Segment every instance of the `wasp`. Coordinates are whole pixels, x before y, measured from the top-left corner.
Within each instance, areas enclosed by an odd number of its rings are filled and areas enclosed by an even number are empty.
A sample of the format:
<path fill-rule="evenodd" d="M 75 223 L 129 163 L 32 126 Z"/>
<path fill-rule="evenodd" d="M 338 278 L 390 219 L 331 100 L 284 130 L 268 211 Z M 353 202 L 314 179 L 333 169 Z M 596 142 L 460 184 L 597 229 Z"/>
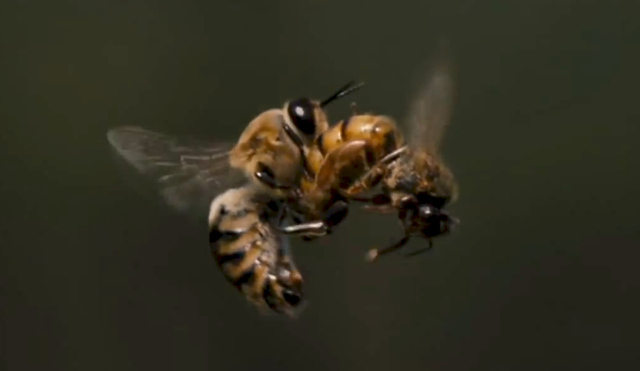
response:
<path fill-rule="evenodd" d="M 307 159 L 309 174 L 301 179 L 300 189 L 301 195 L 296 212 L 303 216 L 298 219 L 314 219 L 319 218 L 326 221 L 332 227 L 341 222 L 346 216 L 349 210 L 348 201 L 377 183 L 380 179 L 373 179 L 374 174 L 367 171 L 398 158 L 400 151 L 396 151 L 404 142 L 403 136 L 392 117 L 367 114 L 355 114 L 348 119 L 340 121 L 318 136 L 309 148 Z"/>
<path fill-rule="evenodd" d="M 316 176 L 302 179 L 303 196 L 298 211 L 303 216 L 298 219 L 327 218 L 327 210 L 341 208 L 342 213 L 333 212 L 334 220 L 336 215 L 343 217 L 348 211 L 347 201 L 365 202 L 368 210 L 384 213 L 397 213 L 405 235 L 397 242 L 384 248 L 370 250 L 366 256 L 372 261 L 382 255 L 401 248 L 414 236 L 426 237 L 430 246 L 417 252 L 425 251 L 432 247 L 432 238 L 448 233 L 459 221 L 444 210 L 445 206 L 458 197 L 458 186 L 452 173 L 442 159 L 439 149 L 444 130 L 449 123 L 453 89 L 453 80 L 448 63 L 438 60 L 427 82 L 418 94 L 409 111 L 409 136 L 406 142 L 394 119 L 388 116 L 354 113 L 351 117 L 338 123 L 317 137 L 309 151 L 307 161 Z M 362 195 L 377 188 L 381 189 L 379 193 L 367 197 Z M 334 225 L 335 221 L 327 219 L 328 226 Z"/>

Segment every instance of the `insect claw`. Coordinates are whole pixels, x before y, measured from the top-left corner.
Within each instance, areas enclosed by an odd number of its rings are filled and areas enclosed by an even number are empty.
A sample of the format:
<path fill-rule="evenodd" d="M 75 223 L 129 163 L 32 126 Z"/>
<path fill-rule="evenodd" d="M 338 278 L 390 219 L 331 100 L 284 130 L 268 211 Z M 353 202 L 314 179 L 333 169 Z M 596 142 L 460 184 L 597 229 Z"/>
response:
<path fill-rule="evenodd" d="M 377 248 L 372 248 L 366 253 L 365 258 L 368 262 L 373 262 L 377 260 L 379 256 L 379 252 Z"/>

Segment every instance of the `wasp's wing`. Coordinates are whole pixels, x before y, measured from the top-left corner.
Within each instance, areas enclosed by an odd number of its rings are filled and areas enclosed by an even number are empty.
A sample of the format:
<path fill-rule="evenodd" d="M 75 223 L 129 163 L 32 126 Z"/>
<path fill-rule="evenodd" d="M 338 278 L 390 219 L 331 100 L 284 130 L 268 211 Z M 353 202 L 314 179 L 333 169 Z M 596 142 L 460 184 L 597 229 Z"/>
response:
<path fill-rule="evenodd" d="M 229 142 L 212 143 L 186 138 L 178 138 L 137 127 L 119 127 L 109 131 L 107 136 L 110 143 L 119 155 L 139 172 L 155 182 L 157 189 L 168 205 L 177 210 L 192 215 L 206 216 L 211 202 L 216 195 L 229 188 L 236 187 L 247 181 L 241 173 L 230 167 L 228 154 L 234 144 Z"/>
<path fill-rule="evenodd" d="M 431 70 L 426 83 L 417 95 L 409 110 L 409 116 L 407 121 L 409 125 L 409 144 L 412 148 L 417 149 L 426 150 L 434 154 L 438 152 L 440 144 L 446 128 L 450 121 L 451 111 L 453 101 L 454 83 L 452 75 L 451 66 L 446 58 L 437 61 Z"/>

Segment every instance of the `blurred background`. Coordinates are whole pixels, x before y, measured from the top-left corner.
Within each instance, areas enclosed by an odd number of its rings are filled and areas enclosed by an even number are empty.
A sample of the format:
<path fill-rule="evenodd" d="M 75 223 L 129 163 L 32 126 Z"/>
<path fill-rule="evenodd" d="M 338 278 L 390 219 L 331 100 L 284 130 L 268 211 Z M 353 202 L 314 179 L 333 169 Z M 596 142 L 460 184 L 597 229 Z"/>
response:
<path fill-rule="evenodd" d="M 4 1 L 0 5 L 1 234 L 0 253 L 0 368 L 4 370 L 202 370 L 217 369 L 340 370 L 363 369 L 495 370 L 638 369 L 638 250 L 640 246 L 637 182 L 640 65 L 638 3 L 630 1 L 429 1 L 216 2 L 200 0 L 174 1 Z M 210 255 L 205 227 L 193 224 L 130 187 L 117 169 L 105 133 L 112 126 L 137 125 L 160 132 L 234 140 L 249 120 L 261 111 L 298 96 L 323 97 L 353 78 L 364 80 L 368 86 L 328 110 L 334 120 L 347 115 L 351 99 L 364 108 L 402 118 L 427 63 L 442 39 L 447 40 L 457 66 L 458 86 L 454 116 L 443 145 L 444 155 L 460 182 L 460 199 L 450 209 L 463 222 L 454 234 L 436 241 L 436 250 L 410 260 L 394 254 L 376 264 L 364 263 L 367 248 L 394 240 L 401 232 L 395 219 L 354 211 L 334 236 L 309 244 L 295 243 L 294 254 L 305 275 L 308 304 L 298 321 L 261 315 L 225 281 Z"/>

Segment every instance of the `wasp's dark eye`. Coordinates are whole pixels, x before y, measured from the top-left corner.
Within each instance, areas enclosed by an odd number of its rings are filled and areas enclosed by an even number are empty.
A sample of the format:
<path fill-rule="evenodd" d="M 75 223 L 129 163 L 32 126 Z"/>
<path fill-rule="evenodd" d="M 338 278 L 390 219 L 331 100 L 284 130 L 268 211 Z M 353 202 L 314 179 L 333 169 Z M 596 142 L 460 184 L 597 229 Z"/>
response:
<path fill-rule="evenodd" d="M 305 135 L 311 135 L 315 133 L 316 126 L 314 114 L 314 107 L 310 100 L 305 98 L 291 101 L 288 106 L 287 113 L 298 130 Z"/>
<path fill-rule="evenodd" d="M 432 195 L 426 192 L 425 192 L 417 194 L 418 202 L 423 205 L 426 204 L 431 205 L 437 208 L 442 208 L 449 202 L 449 198 L 445 197 L 437 196 Z"/>

